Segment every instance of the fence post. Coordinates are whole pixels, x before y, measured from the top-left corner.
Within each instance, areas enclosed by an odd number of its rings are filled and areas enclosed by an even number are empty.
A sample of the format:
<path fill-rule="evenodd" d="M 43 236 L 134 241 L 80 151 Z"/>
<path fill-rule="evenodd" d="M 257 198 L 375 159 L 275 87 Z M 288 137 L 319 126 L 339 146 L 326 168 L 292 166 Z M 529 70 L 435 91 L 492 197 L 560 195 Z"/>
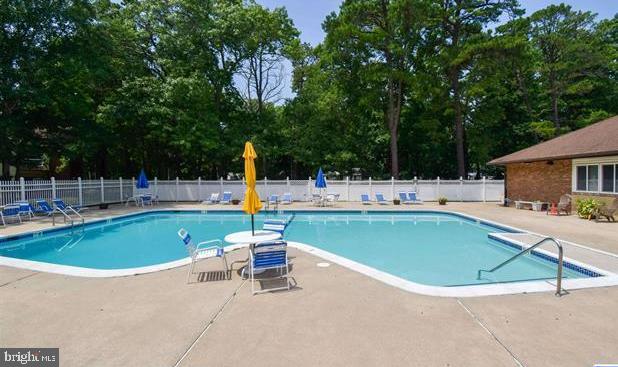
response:
<path fill-rule="evenodd" d="M 157 204 L 159 202 L 158 193 L 158 179 L 156 176 L 154 179 L 154 186 L 155 191 L 154 193 Z"/>
<path fill-rule="evenodd" d="M 415 191 L 418 197 L 420 194 L 418 190 L 418 180 L 417 176 L 414 176 L 414 193 Z"/>
<path fill-rule="evenodd" d="M 53 199 L 57 198 L 56 193 L 56 182 L 54 177 L 51 177 L 51 181 L 52 191 L 52 199 Z"/>
<path fill-rule="evenodd" d="M 459 194 L 460 202 L 463 202 L 463 178 L 464 177 L 460 176 Z"/>
<path fill-rule="evenodd" d="M 391 177 L 391 200 L 394 200 L 395 198 L 394 180 L 394 177 Z"/>
<path fill-rule="evenodd" d="M 484 175 L 482 178 L 482 198 L 483 202 L 486 202 L 486 178 Z"/>
<path fill-rule="evenodd" d="M 124 202 L 123 201 L 123 182 L 122 177 L 119 177 L 119 189 L 120 199 L 120 203 Z"/>
<path fill-rule="evenodd" d="M 308 179 L 307 192 L 307 200 L 305 201 L 310 201 L 312 197 L 311 192 L 311 177 L 310 175 Z"/>
<path fill-rule="evenodd" d="M 82 178 L 80 177 L 78 177 L 78 189 L 79 205 L 82 206 L 83 206 L 83 191 Z"/>
<path fill-rule="evenodd" d="M 368 178 L 369 184 L 369 193 L 370 197 L 373 196 L 372 187 L 372 178 L 370 177 Z"/>
<path fill-rule="evenodd" d="M 102 177 L 100 177 L 100 187 L 101 199 L 101 203 L 103 203 L 105 202 L 104 187 L 104 178 Z"/>
<path fill-rule="evenodd" d="M 132 182 L 132 197 L 135 197 L 136 193 L 135 190 L 136 192 L 136 186 L 135 179 L 133 176 L 131 180 Z"/>
<path fill-rule="evenodd" d="M 349 176 L 346 176 L 346 201 L 350 201 L 350 187 Z"/>
<path fill-rule="evenodd" d="M 201 177 L 198 177 L 198 202 L 201 201 L 202 194 L 201 181 Z"/>
<path fill-rule="evenodd" d="M 437 187 L 436 188 L 436 199 L 437 201 L 440 197 L 440 178 L 441 177 L 437 176 L 436 183 Z"/>
<path fill-rule="evenodd" d="M 25 186 L 25 181 L 23 177 L 20 177 L 19 182 L 20 180 L 20 185 L 21 201 L 26 201 Z"/>
<path fill-rule="evenodd" d="M 291 194 L 290 183 L 289 176 L 287 176 L 286 179 L 286 191 Z"/>
<path fill-rule="evenodd" d="M 267 177 L 265 175 L 264 179 L 264 183 L 265 193 L 266 197 L 269 197 L 267 181 Z"/>
<path fill-rule="evenodd" d="M 176 183 L 175 181 L 176 187 L 175 201 L 178 202 L 179 190 L 179 177 L 176 177 Z"/>
<path fill-rule="evenodd" d="M 220 177 L 220 195 L 223 196 L 223 189 L 224 191 L 223 184 L 223 177 Z"/>

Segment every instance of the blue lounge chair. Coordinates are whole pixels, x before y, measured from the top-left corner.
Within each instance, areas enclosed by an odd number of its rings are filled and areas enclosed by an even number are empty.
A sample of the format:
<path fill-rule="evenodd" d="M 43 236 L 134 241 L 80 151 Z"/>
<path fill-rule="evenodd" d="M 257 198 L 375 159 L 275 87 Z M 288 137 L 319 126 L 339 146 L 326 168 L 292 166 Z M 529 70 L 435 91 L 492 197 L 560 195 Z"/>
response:
<path fill-rule="evenodd" d="M 257 243 L 250 251 L 250 260 L 249 265 L 251 285 L 253 294 L 268 292 L 276 290 L 290 289 L 288 277 L 289 273 L 289 266 L 287 254 L 287 242 L 282 240 L 268 241 Z M 280 287 L 265 289 L 258 291 L 255 290 L 255 273 L 272 269 L 278 270 L 278 275 L 274 277 L 264 278 L 259 279 L 285 279 L 287 285 Z M 283 273 L 285 269 L 285 274 Z"/>
<path fill-rule="evenodd" d="M 195 263 L 199 260 L 211 258 L 221 258 L 225 276 L 228 277 L 228 265 L 224 249 L 220 240 L 213 240 L 201 242 L 196 245 L 194 244 L 190 235 L 183 227 L 178 231 L 178 235 L 182 240 L 189 254 L 191 261 L 187 277 L 187 282 L 188 284 L 193 273 Z"/>
<path fill-rule="evenodd" d="M 59 198 L 56 198 L 52 200 L 54 205 L 61 210 L 65 212 L 68 211 L 66 210 L 73 211 L 78 213 L 82 210 L 86 210 L 80 206 L 76 205 L 67 205 L 63 200 Z"/>
<path fill-rule="evenodd" d="M 34 214 L 41 214 L 49 216 L 53 215 L 54 211 L 54 208 L 44 199 L 37 199 L 36 202 L 37 206 L 34 211 Z"/>
<path fill-rule="evenodd" d="M 413 204 L 422 204 L 423 202 L 418 196 L 416 192 L 408 192 L 408 201 Z"/>
<path fill-rule="evenodd" d="M 388 201 L 386 201 L 382 193 L 375 193 L 375 195 L 377 203 L 381 204 L 382 205 L 387 205 L 388 203 Z"/>
<path fill-rule="evenodd" d="M 286 221 L 282 220 L 274 219 L 265 219 L 264 222 L 263 226 L 263 230 L 266 230 L 276 232 L 280 234 L 283 236 L 287 225 Z"/>
<path fill-rule="evenodd" d="M 401 204 L 411 204 L 411 203 L 408 199 L 408 197 L 406 193 L 404 192 L 399 192 L 398 194 Z"/>
<path fill-rule="evenodd" d="M 0 212 L 0 219 L 2 222 L 3 226 L 6 226 L 6 220 L 10 218 L 15 220 L 19 222 L 19 223 L 23 222 L 21 221 L 20 210 L 19 205 L 12 204 L 10 205 L 5 205 Z"/>
<path fill-rule="evenodd" d="M 278 204 L 279 200 L 279 199 L 278 195 L 274 194 L 272 194 L 269 196 L 268 203 L 269 205 L 273 205 Z"/>
<path fill-rule="evenodd" d="M 17 202 L 19 203 L 15 204 L 19 206 L 19 214 L 21 217 L 25 217 L 29 220 L 31 220 L 34 215 L 34 210 L 30 204 L 31 203 L 25 202 Z"/>
<path fill-rule="evenodd" d="M 149 193 L 144 193 L 146 194 L 141 194 L 140 197 L 141 205 L 143 206 L 147 205 L 152 206 L 153 204 L 154 199 L 153 198 L 153 194 Z"/>
<path fill-rule="evenodd" d="M 223 194 L 223 198 L 221 199 L 220 204 L 231 204 L 232 197 L 232 193 L 230 192 L 224 192 Z"/>
<path fill-rule="evenodd" d="M 284 204 L 287 205 L 292 204 L 292 197 L 291 193 L 284 193 L 281 199 L 280 204 Z"/>
<path fill-rule="evenodd" d="M 362 204 L 367 205 L 371 205 L 370 198 L 368 194 L 361 194 L 361 200 Z"/>

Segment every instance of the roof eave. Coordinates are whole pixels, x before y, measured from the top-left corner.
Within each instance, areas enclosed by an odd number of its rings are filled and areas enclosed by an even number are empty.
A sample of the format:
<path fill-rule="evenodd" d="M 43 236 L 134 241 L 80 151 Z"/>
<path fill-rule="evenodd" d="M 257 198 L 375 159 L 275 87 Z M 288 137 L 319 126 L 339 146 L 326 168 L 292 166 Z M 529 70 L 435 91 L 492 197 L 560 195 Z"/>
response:
<path fill-rule="evenodd" d="M 590 153 L 576 154 L 567 155 L 561 156 L 557 156 L 539 157 L 531 159 L 525 159 L 503 160 L 501 158 L 495 159 L 487 163 L 489 165 L 500 166 L 504 166 L 509 164 L 522 163 L 529 163 L 542 161 L 557 160 L 573 159 L 582 158 L 588 158 L 604 156 L 618 155 L 618 150 L 610 151 Z"/>

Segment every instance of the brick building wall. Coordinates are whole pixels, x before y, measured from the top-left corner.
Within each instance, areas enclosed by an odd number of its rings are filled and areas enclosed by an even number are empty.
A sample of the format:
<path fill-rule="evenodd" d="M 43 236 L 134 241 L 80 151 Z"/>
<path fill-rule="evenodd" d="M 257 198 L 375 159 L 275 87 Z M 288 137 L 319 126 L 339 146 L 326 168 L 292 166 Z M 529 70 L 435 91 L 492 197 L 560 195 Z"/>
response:
<path fill-rule="evenodd" d="M 527 163 L 520 163 L 508 164 L 506 167 L 506 183 L 507 197 L 512 200 L 520 200 L 533 201 L 537 200 L 549 202 L 558 202 L 561 195 L 566 194 L 571 194 L 572 167 L 571 160 L 557 160 L 550 164 L 546 161 Z"/>

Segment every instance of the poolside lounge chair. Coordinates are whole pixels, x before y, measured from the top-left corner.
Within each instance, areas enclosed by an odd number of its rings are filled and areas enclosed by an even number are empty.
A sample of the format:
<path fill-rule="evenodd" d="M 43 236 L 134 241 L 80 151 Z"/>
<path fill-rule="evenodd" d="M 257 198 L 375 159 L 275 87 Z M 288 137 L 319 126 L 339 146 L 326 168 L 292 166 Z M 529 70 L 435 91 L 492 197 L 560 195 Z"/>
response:
<path fill-rule="evenodd" d="M 279 196 L 275 194 L 271 194 L 268 199 L 268 204 L 271 205 L 275 205 L 279 203 Z"/>
<path fill-rule="evenodd" d="M 204 201 L 203 200 L 203 204 L 217 204 L 219 201 L 219 194 L 218 192 L 216 193 L 212 193 L 209 199 Z"/>
<path fill-rule="evenodd" d="M 416 192 L 408 192 L 408 201 L 413 204 L 422 204 L 423 202 L 418 196 Z"/>
<path fill-rule="evenodd" d="M 19 205 L 12 204 L 10 205 L 5 205 L 0 212 L 0 219 L 2 222 L 3 226 L 6 226 L 6 220 L 10 218 L 15 220 L 21 223 L 21 217 L 19 213 Z"/>
<path fill-rule="evenodd" d="M 280 204 L 282 204 L 287 205 L 292 204 L 292 194 L 290 193 L 284 193 L 281 199 Z"/>
<path fill-rule="evenodd" d="M 267 292 L 277 290 L 290 289 L 288 277 L 289 271 L 289 266 L 287 254 L 287 242 L 282 240 L 275 241 L 266 241 L 258 243 L 250 250 L 250 260 L 249 265 L 250 277 L 252 288 L 252 294 Z M 267 278 L 259 278 L 262 279 L 285 279 L 287 285 L 283 286 L 255 291 L 255 275 L 257 271 L 271 270 L 272 269 L 277 270 L 279 275 Z"/>
<path fill-rule="evenodd" d="M 383 205 L 387 205 L 388 203 L 388 201 L 386 201 L 383 194 L 378 192 L 379 193 L 375 193 L 376 201 L 379 204 Z"/>
<path fill-rule="evenodd" d="M 326 205 L 336 206 L 334 205 L 337 203 L 339 196 L 339 194 L 327 194 L 325 202 Z"/>
<path fill-rule="evenodd" d="M 37 199 L 36 202 L 37 206 L 34 211 L 34 214 L 41 214 L 49 216 L 53 215 L 54 211 L 54 208 L 44 199 Z"/>
<path fill-rule="evenodd" d="M 67 205 L 63 200 L 59 198 L 56 198 L 52 200 L 54 205 L 61 210 L 65 212 L 68 211 L 66 210 L 73 211 L 78 213 L 81 211 L 87 209 L 77 205 Z"/>
<path fill-rule="evenodd" d="M 19 202 L 15 204 L 19 206 L 19 214 L 21 217 L 25 217 L 26 219 L 31 220 L 34 215 L 34 211 L 31 205 L 27 202 Z"/>
<path fill-rule="evenodd" d="M 618 198 L 615 198 L 610 205 L 603 205 L 597 209 L 595 217 L 597 222 L 600 217 L 604 217 L 609 221 L 615 221 L 614 214 L 615 216 L 616 211 L 618 211 Z"/>
<path fill-rule="evenodd" d="M 223 194 L 223 198 L 221 199 L 220 204 L 231 204 L 232 197 L 232 193 L 230 192 L 224 192 Z"/>
<path fill-rule="evenodd" d="M 146 205 L 153 206 L 154 202 L 154 198 L 153 194 L 150 193 L 140 194 L 140 201 L 143 208 Z"/>
<path fill-rule="evenodd" d="M 361 201 L 363 205 L 371 205 L 371 203 L 370 198 L 368 194 L 361 194 Z"/>
<path fill-rule="evenodd" d="M 313 194 L 312 197 L 312 201 L 313 205 L 318 206 L 322 206 L 324 205 L 324 201 L 323 197 L 319 194 Z"/>
<path fill-rule="evenodd" d="M 189 269 L 187 277 L 187 283 L 189 283 L 191 275 L 193 274 L 195 263 L 199 260 L 211 258 L 221 258 L 225 276 L 228 277 L 228 265 L 224 249 L 220 240 L 213 240 L 201 242 L 196 245 L 194 244 L 190 235 L 183 227 L 178 231 L 178 235 L 183 241 L 191 259 L 191 263 Z"/>
<path fill-rule="evenodd" d="M 410 202 L 406 193 L 404 192 L 398 192 L 399 199 L 401 204 L 412 204 L 412 202 Z"/>
<path fill-rule="evenodd" d="M 266 230 L 276 232 L 282 235 L 283 236 L 285 230 L 287 225 L 287 222 L 283 220 L 275 219 L 265 219 L 264 222 L 263 226 L 263 230 Z"/>

